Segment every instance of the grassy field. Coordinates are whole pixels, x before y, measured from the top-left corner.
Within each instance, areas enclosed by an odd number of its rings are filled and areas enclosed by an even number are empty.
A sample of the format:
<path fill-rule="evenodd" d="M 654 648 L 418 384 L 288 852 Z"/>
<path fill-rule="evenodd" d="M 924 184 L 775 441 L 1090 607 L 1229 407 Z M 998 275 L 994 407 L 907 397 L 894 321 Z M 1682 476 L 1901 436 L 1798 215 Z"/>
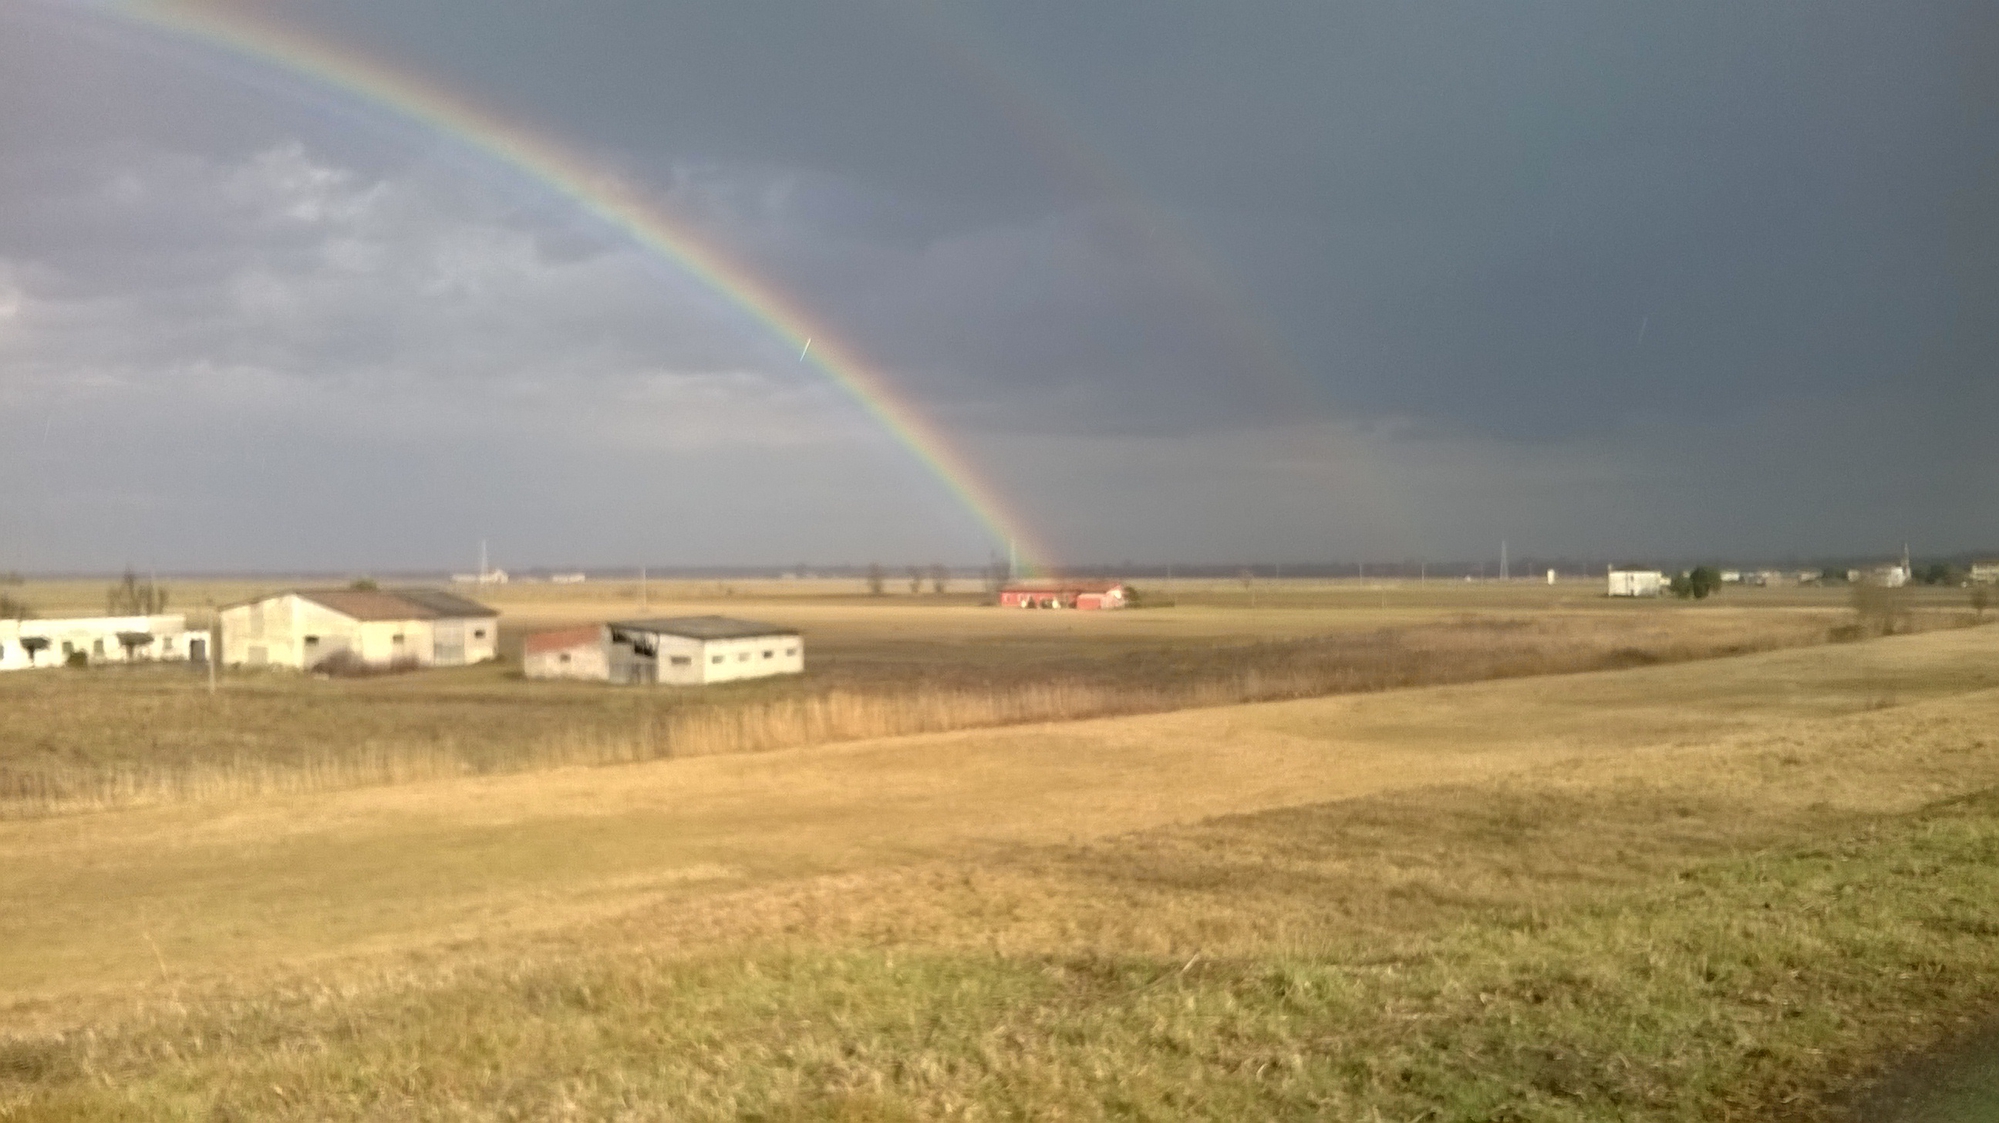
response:
<path fill-rule="evenodd" d="M 0 824 L 0 1119 L 916 1119 L 923 1118 L 1842 1119 L 1871 1109 L 1869 1082 L 1905 1057 L 1947 1049 L 1999 1012 L 1999 628 L 1969 628 L 1632 669 L 877 740 L 828 747 L 166 805 Z"/>
<path fill-rule="evenodd" d="M 718 612 L 763 617 L 804 630 L 809 670 L 805 676 L 698 690 L 633 690 L 600 684 L 522 682 L 512 663 L 359 681 L 325 681 L 287 673 L 228 673 L 212 697 L 203 678 L 174 668 L 55 669 L 0 677 L 0 818 L 156 801 L 333 788 L 443 776 L 742 752 L 896 735 L 1138 713 L 1666 662 L 1818 643 L 1854 628 L 1853 614 L 1839 590 L 1736 590 L 1712 603 L 1611 602 L 1586 585 L 1265 583 L 1253 608 L 1241 586 L 1186 581 L 1167 588 L 1176 607 L 1104 614 L 1009 611 L 972 604 L 972 594 L 868 597 L 850 583 L 794 582 L 656 586 L 641 605 L 636 586 L 506 585 L 486 594 L 502 613 L 502 649 L 517 652 L 521 635 L 536 628 L 643 614 Z M 1912 600 L 1903 626 L 1920 629 L 1969 621 L 1961 592 L 1943 589 Z M 45 613 L 91 610 L 96 584 L 25 585 L 19 594 Z M 181 603 L 223 603 L 256 591 L 248 584 L 180 587 Z"/>

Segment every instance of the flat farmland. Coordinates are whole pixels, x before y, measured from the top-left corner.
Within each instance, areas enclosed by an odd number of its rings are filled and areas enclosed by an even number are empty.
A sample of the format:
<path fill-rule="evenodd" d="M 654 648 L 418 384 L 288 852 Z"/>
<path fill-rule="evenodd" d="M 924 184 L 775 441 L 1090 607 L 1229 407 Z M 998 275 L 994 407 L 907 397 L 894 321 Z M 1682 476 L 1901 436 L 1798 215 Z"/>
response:
<path fill-rule="evenodd" d="M 212 695 L 204 678 L 173 667 L 31 671 L 0 677 L 0 817 L 252 792 L 334 788 L 454 775 L 746 752 L 901 735 L 1674 662 L 1821 643 L 1862 631 L 1842 590 L 1736 590 L 1706 603 L 1609 601 L 1593 583 L 1267 583 L 1182 582 L 1153 589 L 1173 606 L 1106 613 L 1006 610 L 980 605 L 974 591 L 868 597 L 856 582 L 678 583 L 502 586 L 481 593 L 501 614 L 501 663 L 358 680 L 326 680 L 284 672 L 224 672 Z M 604 619 L 711 612 L 754 617 L 797 628 L 807 637 L 807 675 L 711 688 L 634 690 L 602 684 L 525 682 L 517 673 L 520 637 L 535 629 Z M 1893 622 L 1901 631 L 1957 626 L 1973 620 L 1961 590 L 1915 590 Z M 45 614 L 93 610 L 103 587 L 74 582 L 21 587 L 19 595 Z M 210 606 L 288 583 L 175 586 L 176 605 Z"/>
<path fill-rule="evenodd" d="M 1908 1057 L 1951 1046 L 1999 1011 L 1999 946 L 1989 936 L 1999 890 L 1999 629 L 1978 627 L 1545 678 L 1493 681 L 527 774 L 447 777 L 341 791 L 269 792 L 0 823 L 0 1119 L 772 1118 L 776 1119 L 1059 1118 L 1668 1120 L 1866 1118 L 1874 1083 Z"/>

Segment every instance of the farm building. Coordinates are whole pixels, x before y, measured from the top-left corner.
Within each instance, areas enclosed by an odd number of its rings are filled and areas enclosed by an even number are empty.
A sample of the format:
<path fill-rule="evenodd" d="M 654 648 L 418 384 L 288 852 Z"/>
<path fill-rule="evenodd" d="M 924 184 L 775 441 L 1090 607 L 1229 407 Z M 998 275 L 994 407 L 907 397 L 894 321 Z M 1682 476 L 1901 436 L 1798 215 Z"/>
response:
<path fill-rule="evenodd" d="M 0 671 L 65 665 L 74 653 L 82 653 L 90 664 L 162 661 L 206 661 L 209 640 L 206 632 L 188 632 L 183 614 L 163 615 L 48 619 L 0 620 Z"/>
<path fill-rule="evenodd" d="M 1120 581 L 1023 581 L 1006 584 L 999 593 L 999 604 L 1003 607 L 1095 610 L 1125 608 L 1128 604 L 1130 590 Z"/>
<path fill-rule="evenodd" d="M 1613 567 L 1608 570 L 1607 595 L 1614 597 L 1654 597 L 1662 595 L 1666 586 L 1666 578 L 1662 571 L 1624 567 Z"/>
<path fill-rule="evenodd" d="M 1999 584 L 1999 560 L 1973 562 L 1969 567 L 1968 580 L 1975 584 Z"/>
<path fill-rule="evenodd" d="M 454 666 L 482 662 L 496 657 L 496 611 L 470 600 L 436 589 L 368 590 L 292 590 L 226 606 L 220 610 L 222 660 L 229 665 L 314 668 L 330 660 L 355 660 L 370 666 Z"/>
<path fill-rule="evenodd" d="M 526 677 L 536 679 L 581 679 L 602 681 L 610 679 L 610 642 L 607 625 L 595 624 L 541 632 L 526 636 L 523 649 L 523 671 Z"/>
<path fill-rule="evenodd" d="M 1856 584 L 1866 584 L 1890 588 L 1900 588 L 1909 584 L 1911 576 L 1911 569 L 1907 564 L 1894 563 L 1861 569 L 1848 569 L 1847 574 L 1848 582 Z"/>
<path fill-rule="evenodd" d="M 797 631 L 770 624 L 713 615 L 622 621 L 530 635 L 525 644 L 524 671 L 531 678 L 575 678 L 633 684 L 695 685 L 803 672 L 803 643 Z"/>

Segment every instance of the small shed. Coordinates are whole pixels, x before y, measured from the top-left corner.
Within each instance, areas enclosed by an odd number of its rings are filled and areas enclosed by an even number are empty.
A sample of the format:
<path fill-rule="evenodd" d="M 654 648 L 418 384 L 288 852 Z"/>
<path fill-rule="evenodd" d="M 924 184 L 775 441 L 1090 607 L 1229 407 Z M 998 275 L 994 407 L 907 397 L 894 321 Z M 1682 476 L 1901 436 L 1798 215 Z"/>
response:
<path fill-rule="evenodd" d="M 581 679 L 602 681 L 610 678 L 608 628 L 600 623 L 583 626 L 535 633 L 526 637 L 523 649 L 523 671 L 526 677 L 537 679 Z"/>

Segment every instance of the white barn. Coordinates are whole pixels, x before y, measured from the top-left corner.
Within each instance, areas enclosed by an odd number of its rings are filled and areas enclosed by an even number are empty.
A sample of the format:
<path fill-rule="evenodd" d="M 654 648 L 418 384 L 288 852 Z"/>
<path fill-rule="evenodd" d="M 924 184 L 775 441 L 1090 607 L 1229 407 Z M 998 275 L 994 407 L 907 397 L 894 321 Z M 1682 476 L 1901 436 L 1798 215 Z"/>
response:
<path fill-rule="evenodd" d="M 0 671 L 65 665 L 74 653 L 82 653 L 90 664 L 166 661 L 205 661 L 208 653 L 208 633 L 201 631 L 188 632 L 181 613 L 137 616 L 0 620 Z"/>
<path fill-rule="evenodd" d="M 1657 597 L 1664 593 L 1666 586 L 1666 578 L 1663 572 L 1655 570 L 1613 567 L 1608 570 L 1607 595 L 1613 597 Z"/>
<path fill-rule="evenodd" d="M 622 621 L 542 633 L 527 638 L 522 666 L 527 677 L 549 679 L 572 678 L 631 684 L 697 685 L 803 672 L 803 640 L 796 630 L 760 622 L 712 615 Z"/>
<path fill-rule="evenodd" d="M 442 590 L 416 588 L 395 590 L 293 590 L 228 605 L 219 611 L 222 662 L 234 666 L 279 666 L 308 670 L 331 659 L 356 659 L 369 666 L 455 666 L 484 662 L 496 657 L 498 611 Z"/>

